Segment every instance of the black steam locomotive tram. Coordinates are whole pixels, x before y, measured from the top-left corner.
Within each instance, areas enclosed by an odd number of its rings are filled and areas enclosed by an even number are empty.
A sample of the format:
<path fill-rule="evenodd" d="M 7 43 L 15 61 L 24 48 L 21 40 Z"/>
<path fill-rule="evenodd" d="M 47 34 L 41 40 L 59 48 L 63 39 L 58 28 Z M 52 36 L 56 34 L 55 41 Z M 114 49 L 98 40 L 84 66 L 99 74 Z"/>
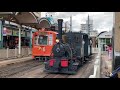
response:
<path fill-rule="evenodd" d="M 84 34 L 83 37 L 85 43 L 84 44 L 84 59 L 85 61 L 89 60 L 89 58 L 92 54 L 92 39 L 88 36 L 90 35 L 82 33 Z"/>
<path fill-rule="evenodd" d="M 58 40 L 55 41 L 57 42 L 53 47 L 51 53 L 51 58 L 49 60 L 45 62 L 45 71 L 47 72 L 56 73 L 60 73 L 75 74 L 77 72 L 78 68 L 84 64 L 85 60 L 85 55 L 88 56 L 91 54 L 91 53 L 90 49 L 87 49 L 91 47 L 90 46 L 89 40 L 90 40 L 87 36 L 89 35 L 79 32 L 73 32 L 69 31 L 69 32 L 63 34 L 62 29 L 62 25 L 63 19 L 58 19 Z M 88 52 L 89 50 L 89 54 Z"/>

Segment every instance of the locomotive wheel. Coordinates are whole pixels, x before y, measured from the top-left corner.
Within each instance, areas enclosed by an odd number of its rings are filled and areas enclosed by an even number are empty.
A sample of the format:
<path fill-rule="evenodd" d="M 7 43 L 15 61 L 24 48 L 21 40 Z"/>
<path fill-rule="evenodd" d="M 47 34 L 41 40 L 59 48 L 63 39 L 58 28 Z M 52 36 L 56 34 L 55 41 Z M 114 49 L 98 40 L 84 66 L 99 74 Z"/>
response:
<path fill-rule="evenodd" d="M 70 71 L 76 71 L 78 67 L 78 65 L 73 65 L 74 63 L 75 62 L 71 60 L 69 66 Z"/>
<path fill-rule="evenodd" d="M 71 67 L 72 71 L 77 71 L 78 69 L 78 65 L 74 65 Z"/>
<path fill-rule="evenodd" d="M 84 63 L 88 63 L 86 62 L 88 61 L 86 57 L 84 57 Z"/>
<path fill-rule="evenodd" d="M 84 58 L 81 58 L 80 63 L 79 67 L 80 66 L 83 66 L 84 64 Z"/>
<path fill-rule="evenodd" d="M 45 69 L 49 69 L 50 68 L 48 62 L 45 62 Z"/>

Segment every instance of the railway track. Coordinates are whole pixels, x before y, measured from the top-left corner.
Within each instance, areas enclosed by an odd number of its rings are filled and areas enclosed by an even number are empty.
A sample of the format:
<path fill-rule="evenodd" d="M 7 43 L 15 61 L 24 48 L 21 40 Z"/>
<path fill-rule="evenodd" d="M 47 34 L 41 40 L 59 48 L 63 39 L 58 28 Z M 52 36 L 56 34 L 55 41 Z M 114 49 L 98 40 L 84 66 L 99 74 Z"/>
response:
<path fill-rule="evenodd" d="M 0 78 L 6 78 L 12 76 L 21 72 L 27 71 L 28 70 L 41 64 L 43 64 L 37 61 L 35 62 L 31 60 L 32 61 L 27 61 L 23 63 L 19 63 L 11 65 L 9 65 L 5 67 L 1 67 L 0 70 Z"/>
<path fill-rule="evenodd" d="M 44 63 L 39 61 L 35 61 L 33 60 L 24 62 L 11 65 L 9 65 L 5 67 L 1 67 L 0 70 L 0 78 L 88 78 L 90 74 L 94 73 L 93 72 L 93 70 L 92 72 L 93 68 L 94 56 L 95 56 L 94 54 L 91 58 L 92 60 L 87 62 L 81 67 L 80 68 L 77 73 L 76 75 L 72 75 L 60 74 L 52 74 L 44 72 Z"/>

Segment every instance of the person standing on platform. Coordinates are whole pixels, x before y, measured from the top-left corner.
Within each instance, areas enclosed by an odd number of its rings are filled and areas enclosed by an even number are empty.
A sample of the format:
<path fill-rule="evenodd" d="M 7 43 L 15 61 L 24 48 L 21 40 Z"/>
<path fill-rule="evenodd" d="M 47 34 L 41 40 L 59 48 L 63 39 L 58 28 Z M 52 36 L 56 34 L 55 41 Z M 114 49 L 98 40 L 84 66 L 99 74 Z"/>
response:
<path fill-rule="evenodd" d="M 105 44 L 106 50 L 108 53 L 109 56 L 109 47 L 110 46 L 106 45 Z"/>
<path fill-rule="evenodd" d="M 110 43 L 109 47 L 108 51 L 109 49 L 109 60 L 113 59 L 112 58 L 112 45 Z"/>

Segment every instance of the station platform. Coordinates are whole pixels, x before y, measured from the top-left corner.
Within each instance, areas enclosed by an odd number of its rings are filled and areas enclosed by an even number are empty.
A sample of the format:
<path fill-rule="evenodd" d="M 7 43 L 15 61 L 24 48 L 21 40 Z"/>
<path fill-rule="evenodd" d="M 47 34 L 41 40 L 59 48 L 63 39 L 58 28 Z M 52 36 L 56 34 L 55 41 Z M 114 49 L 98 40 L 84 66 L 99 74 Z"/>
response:
<path fill-rule="evenodd" d="M 0 61 L 0 67 L 1 67 L 12 64 L 23 62 L 27 61 L 32 60 L 32 56 L 27 56 L 29 57 L 24 57 L 13 59 L 1 60 Z"/>
<path fill-rule="evenodd" d="M 103 52 L 101 56 L 101 76 L 100 74 L 101 78 L 106 78 L 108 75 L 109 77 L 109 75 L 112 71 L 112 59 L 109 59 L 108 52 Z"/>

